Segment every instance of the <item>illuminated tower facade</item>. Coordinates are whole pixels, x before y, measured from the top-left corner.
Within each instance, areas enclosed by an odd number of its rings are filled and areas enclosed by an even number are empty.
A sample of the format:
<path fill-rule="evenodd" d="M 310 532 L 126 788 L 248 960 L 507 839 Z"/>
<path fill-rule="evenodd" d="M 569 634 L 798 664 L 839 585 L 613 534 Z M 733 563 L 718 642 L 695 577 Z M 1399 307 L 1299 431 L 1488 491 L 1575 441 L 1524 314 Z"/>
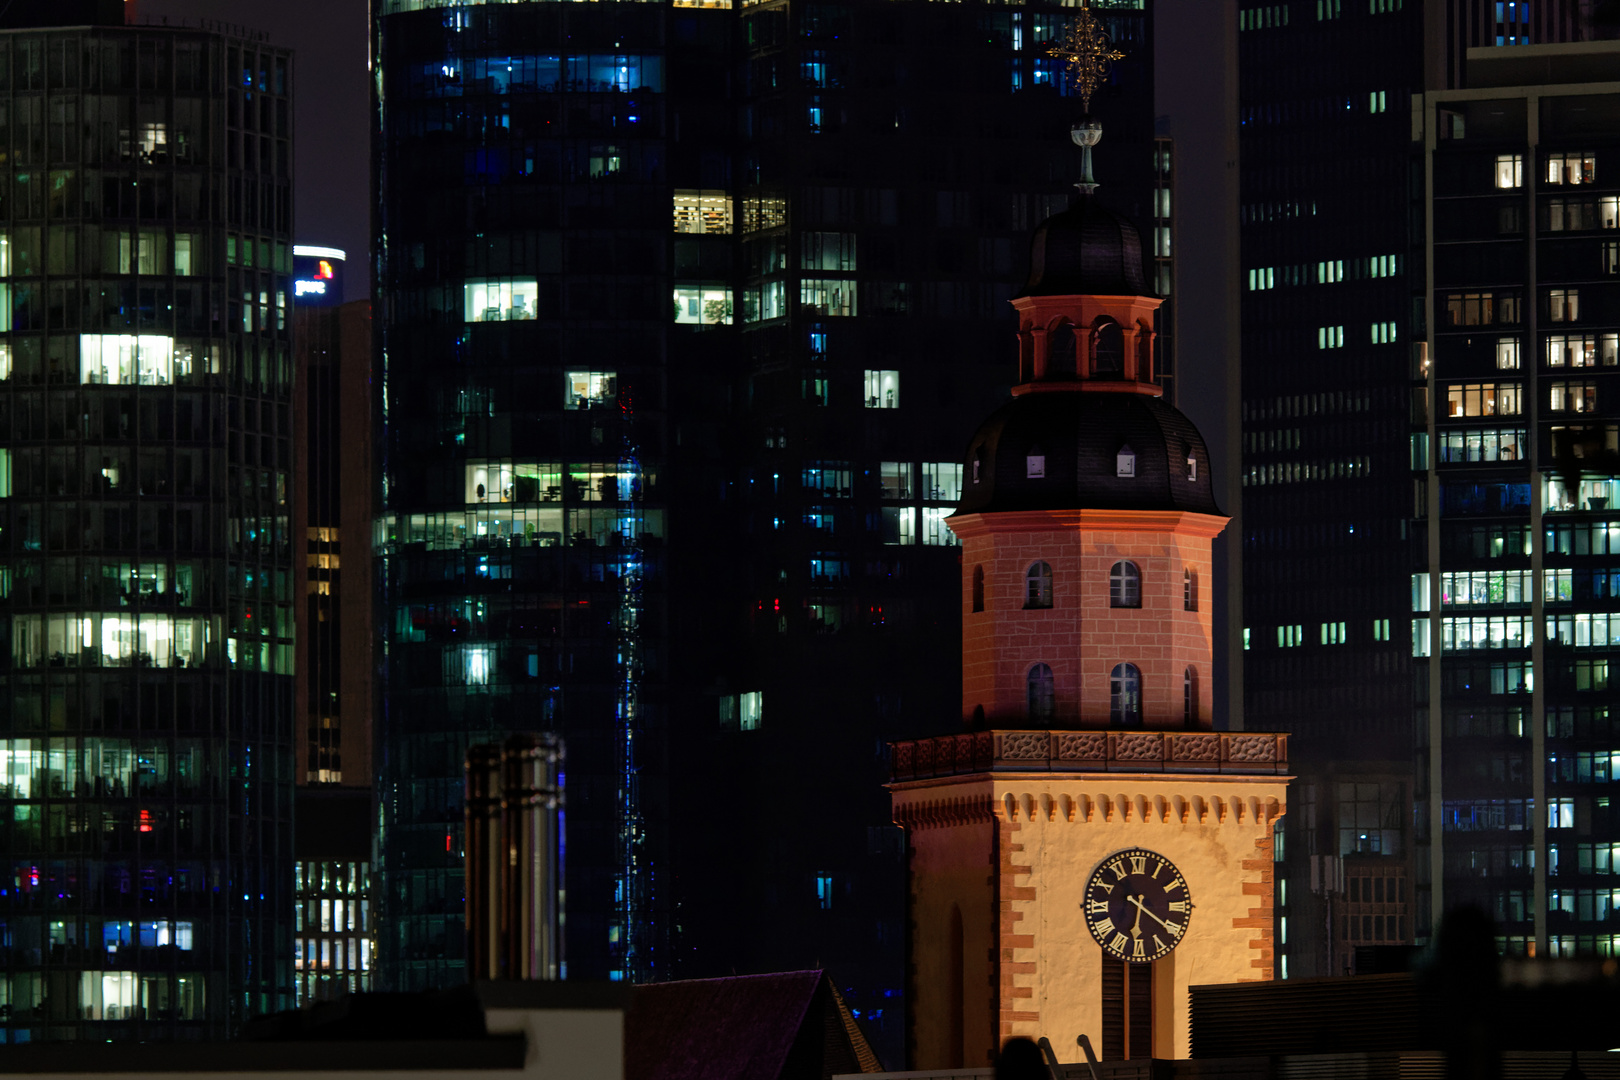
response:
<path fill-rule="evenodd" d="M 162 27 L 82 26 L 0 31 L 0 100 L 9 118 L 11 184 L 0 214 L 0 620 L 0 765 L 6 820 L 0 902 L 0 1041 L 226 1038 L 247 1015 L 290 1007 L 294 644 L 291 589 L 292 383 L 290 284 L 291 55 L 264 42 Z"/>
<path fill-rule="evenodd" d="M 1214 501 L 1206 444 L 1153 380 L 1152 315 L 1158 303 L 1143 278 L 1141 242 L 1134 225 L 1086 193 L 1036 229 L 1028 284 L 1017 299 L 1019 378 L 1011 402 L 988 417 L 967 447 L 962 498 L 949 522 L 962 541 L 963 733 L 893 744 L 894 819 L 908 830 L 912 1008 L 907 1047 L 913 1068 L 983 1067 L 1008 1037 L 1087 1033 L 1106 1059 L 1187 1056 L 1187 984 L 1271 977 L 1272 834 L 1285 808 L 1286 736 L 1210 730 L 1211 544 L 1227 522 Z"/>

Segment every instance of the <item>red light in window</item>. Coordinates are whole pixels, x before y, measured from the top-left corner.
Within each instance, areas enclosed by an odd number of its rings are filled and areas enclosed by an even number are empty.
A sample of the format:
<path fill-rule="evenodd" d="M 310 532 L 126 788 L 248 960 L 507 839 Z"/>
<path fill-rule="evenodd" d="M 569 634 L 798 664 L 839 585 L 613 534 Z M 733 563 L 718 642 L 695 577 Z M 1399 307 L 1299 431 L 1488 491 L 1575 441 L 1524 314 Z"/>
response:
<path fill-rule="evenodd" d="M 776 598 L 773 602 L 773 610 L 777 612 L 781 612 L 781 603 L 780 598 Z"/>
<path fill-rule="evenodd" d="M 153 831 L 153 820 L 151 811 L 143 809 L 139 813 L 139 823 L 138 828 L 140 832 L 149 832 Z"/>
<path fill-rule="evenodd" d="M 452 851 L 452 838 L 451 834 L 446 834 L 445 845 L 445 849 L 447 853 Z"/>

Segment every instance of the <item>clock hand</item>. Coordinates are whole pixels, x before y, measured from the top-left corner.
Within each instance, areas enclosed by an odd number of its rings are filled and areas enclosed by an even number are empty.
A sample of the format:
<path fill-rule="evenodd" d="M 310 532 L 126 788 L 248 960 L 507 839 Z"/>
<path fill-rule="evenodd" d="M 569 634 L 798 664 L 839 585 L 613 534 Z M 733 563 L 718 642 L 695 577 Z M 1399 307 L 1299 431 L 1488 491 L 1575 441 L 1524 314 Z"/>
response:
<path fill-rule="evenodd" d="M 1137 906 L 1137 913 L 1134 925 L 1131 931 L 1133 937 L 1139 939 L 1142 934 L 1140 927 L 1142 913 L 1145 909 L 1136 896 L 1127 893 L 1127 900 L 1135 902 Z"/>
<path fill-rule="evenodd" d="M 1151 911 L 1147 910 L 1139 897 L 1134 895 L 1129 895 L 1126 899 L 1137 907 L 1138 912 L 1137 921 L 1139 926 L 1141 914 L 1144 912 L 1167 929 L 1174 932 L 1175 928 Z"/>

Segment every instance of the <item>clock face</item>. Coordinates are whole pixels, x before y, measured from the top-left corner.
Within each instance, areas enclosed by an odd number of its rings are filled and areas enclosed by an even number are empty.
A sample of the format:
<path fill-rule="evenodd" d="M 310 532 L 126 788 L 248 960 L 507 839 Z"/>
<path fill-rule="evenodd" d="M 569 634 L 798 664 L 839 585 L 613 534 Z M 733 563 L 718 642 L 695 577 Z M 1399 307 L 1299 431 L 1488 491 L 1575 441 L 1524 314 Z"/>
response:
<path fill-rule="evenodd" d="M 1104 860 L 1087 882 L 1083 903 L 1087 925 L 1106 954 L 1123 961 L 1144 963 L 1159 959 L 1173 950 L 1186 932 L 1192 906 L 1187 886 L 1180 872 L 1163 856 L 1139 847 L 1115 853 Z"/>

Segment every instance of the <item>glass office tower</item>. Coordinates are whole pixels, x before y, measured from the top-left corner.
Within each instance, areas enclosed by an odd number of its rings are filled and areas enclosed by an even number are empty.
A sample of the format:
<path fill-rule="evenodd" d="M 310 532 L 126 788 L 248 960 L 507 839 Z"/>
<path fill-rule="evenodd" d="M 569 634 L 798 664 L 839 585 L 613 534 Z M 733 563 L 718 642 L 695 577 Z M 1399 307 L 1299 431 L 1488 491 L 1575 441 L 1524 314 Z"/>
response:
<path fill-rule="evenodd" d="M 384 932 L 378 946 L 386 984 L 403 989 L 443 986 L 463 978 L 461 791 L 465 747 L 514 730 L 555 730 L 567 740 L 566 864 L 568 975 L 643 979 L 653 973 L 657 855 L 643 819 L 665 722 L 666 346 L 670 327 L 670 188 L 664 160 L 671 129 L 665 62 L 669 9 L 651 4 L 452 4 L 389 0 L 376 8 L 377 98 L 378 382 L 384 438 L 380 469 L 384 510 L 377 560 L 386 683 L 379 726 Z"/>
<path fill-rule="evenodd" d="M 291 463 L 289 277 L 290 55 L 264 43 L 193 31 L 111 27 L 0 32 L 0 148 L 9 162 L 0 207 L 0 507 L 3 693 L 0 697 L 7 870 L 0 882 L 0 1037 L 8 1041 L 225 1038 L 247 1015 L 290 1005 L 293 650 L 288 481 Z"/>
<path fill-rule="evenodd" d="M 942 520 L 955 501 L 962 445 L 1004 386 L 1013 294 L 1026 272 L 1028 230 L 1067 199 L 1081 166 L 1066 132 L 1081 111 L 1047 52 L 1074 11 L 931 4 L 431 4 L 398 2 L 377 16 L 380 387 L 386 424 L 381 579 L 388 693 L 381 710 L 383 978 L 405 988 L 461 977 L 461 759 L 467 744 L 510 729 L 556 729 L 567 739 L 567 958 L 570 977 L 644 978 L 829 965 L 866 1016 L 894 1009 L 902 972 L 903 864 L 882 790 L 881 739 L 936 728 L 960 708 L 956 554 Z M 1124 59 L 1092 105 L 1108 126 L 1097 167 L 1106 190 L 1140 193 L 1139 222 L 1169 230 L 1168 182 L 1156 216 L 1149 14 L 1136 2 L 1097 6 Z"/>
<path fill-rule="evenodd" d="M 1494 917 L 1506 954 L 1611 958 L 1620 953 L 1620 822 L 1611 805 L 1620 751 L 1613 683 L 1620 651 L 1620 321 L 1620 100 L 1611 78 L 1620 65 L 1620 41 L 1577 45 L 1538 45 L 1471 56 L 1466 90 L 1428 94 L 1421 115 L 1428 213 L 1429 366 L 1413 373 L 1430 407 L 1411 435 L 1422 510 L 1429 524 L 1426 560 L 1412 580 L 1413 636 L 1428 683 L 1430 707 L 1418 729 L 1425 798 L 1418 806 L 1419 852 L 1437 911 L 1473 903 Z"/>

